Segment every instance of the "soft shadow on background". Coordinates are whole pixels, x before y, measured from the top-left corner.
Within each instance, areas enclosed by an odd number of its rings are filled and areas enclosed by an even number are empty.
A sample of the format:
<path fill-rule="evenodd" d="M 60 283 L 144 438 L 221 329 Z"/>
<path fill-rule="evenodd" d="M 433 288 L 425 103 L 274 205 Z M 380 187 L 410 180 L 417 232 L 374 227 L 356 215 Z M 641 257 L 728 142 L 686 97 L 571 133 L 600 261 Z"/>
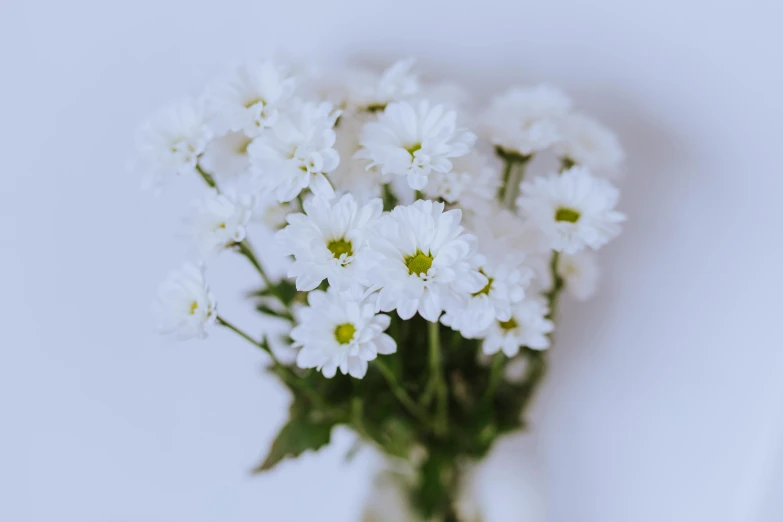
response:
<path fill-rule="evenodd" d="M 197 185 L 184 182 L 159 199 L 140 192 L 140 181 L 125 172 L 136 126 L 160 105 L 201 88 L 236 58 L 277 53 L 327 64 L 347 58 L 383 63 L 408 55 L 420 57 L 421 71 L 462 81 L 483 96 L 515 82 L 550 82 L 571 92 L 577 104 L 617 130 L 629 154 L 621 208 L 630 215 L 624 235 L 601 253 L 606 275 L 599 296 L 587 305 L 564 305 L 549 377 L 531 415 L 536 439 L 508 440 L 486 474 L 492 499 L 512 514 L 521 500 L 513 481 L 524 480 L 527 462 L 538 462 L 553 522 L 772 521 L 781 509 L 779 494 L 783 464 L 783 348 L 778 325 L 783 287 L 780 203 L 783 181 L 778 145 L 783 111 L 781 5 L 772 1 L 662 1 L 642 3 L 617 0 L 525 2 L 299 1 L 285 3 L 233 0 L 222 2 L 136 0 L 132 2 L 29 0 L 2 7 L 0 45 L 5 70 L 3 92 L 2 288 L 3 362 L 0 366 L 0 463 L 0 519 L 17 521 L 144 522 L 187 520 L 194 522 L 356 520 L 373 458 L 365 451 L 349 466 L 342 462 L 352 436 L 337 432 L 334 447 L 253 479 L 248 474 L 282 421 L 287 397 L 260 372 L 262 357 L 223 331 L 203 343 L 174 344 L 152 334 L 149 309 L 157 282 L 185 258 L 188 246 L 175 237 L 178 221 Z M 224 256 L 209 274 L 226 315 L 251 330 L 255 319 L 239 297 L 255 276 L 240 260 Z"/>

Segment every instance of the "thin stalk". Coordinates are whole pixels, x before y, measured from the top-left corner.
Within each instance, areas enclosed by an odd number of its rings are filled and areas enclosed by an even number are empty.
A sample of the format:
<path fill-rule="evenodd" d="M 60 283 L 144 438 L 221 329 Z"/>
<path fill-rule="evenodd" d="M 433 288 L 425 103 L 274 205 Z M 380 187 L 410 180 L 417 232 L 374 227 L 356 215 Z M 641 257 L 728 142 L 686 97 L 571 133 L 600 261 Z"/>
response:
<path fill-rule="evenodd" d="M 505 360 L 503 353 L 498 353 L 493 356 L 490 374 L 490 378 L 483 399 L 484 403 L 491 403 L 501 379 Z"/>
<path fill-rule="evenodd" d="M 225 327 L 234 332 L 255 346 L 266 352 L 276 364 L 280 364 L 278 360 L 267 344 L 256 340 L 248 334 L 220 316 L 217 317 L 217 324 Z"/>
<path fill-rule="evenodd" d="M 506 192 L 508 185 L 512 169 L 513 169 L 514 162 L 509 159 L 504 159 L 504 168 L 503 172 L 502 183 L 499 189 L 498 196 L 501 201 L 504 201 Z"/>
<path fill-rule="evenodd" d="M 438 322 L 431 322 L 428 324 L 429 334 L 429 347 L 430 379 L 435 381 L 435 391 L 437 400 L 436 405 L 435 424 L 436 428 L 440 434 L 445 434 L 448 428 L 448 392 L 445 379 L 439 335 L 439 331 L 440 327 Z"/>
<path fill-rule="evenodd" d="M 545 295 L 547 299 L 549 310 L 548 318 L 553 321 L 556 314 L 558 303 L 559 294 L 564 287 L 565 282 L 558 272 L 558 268 L 560 253 L 554 250 L 550 263 L 550 270 L 553 283 L 551 288 Z"/>
<path fill-rule="evenodd" d="M 374 366 L 378 368 L 386 380 L 391 390 L 403 406 L 419 421 L 428 426 L 430 425 L 430 419 L 428 415 L 410 396 L 402 387 L 397 380 L 393 372 L 383 360 L 379 358 L 373 362 Z"/>
<path fill-rule="evenodd" d="M 508 209 L 513 211 L 515 206 L 515 202 L 520 189 L 520 185 L 524 178 L 526 168 L 532 156 L 525 156 L 513 160 L 509 159 L 506 160 L 508 164 L 512 164 L 509 178 L 507 181 L 505 191 L 502 200 L 503 206 Z"/>
<path fill-rule="evenodd" d="M 198 164 L 196 164 L 196 169 L 208 186 L 212 188 L 217 189 L 218 188 L 214 179 L 212 175 L 203 170 L 203 168 Z"/>
<path fill-rule="evenodd" d="M 254 252 L 248 240 L 246 239 L 241 242 L 237 243 L 238 252 L 246 257 L 256 269 L 262 278 L 267 287 L 271 289 L 275 287 L 274 286 Z"/>
<path fill-rule="evenodd" d="M 296 389 L 307 395 L 311 402 L 324 411 L 328 413 L 330 409 L 329 405 L 325 404 L 321 396 L 308 386 L 307 382 L 294 373 L 288 366 L 283 365 L 271 350 L 267 342 L 258 342 L 248 334 L 223 318 L 218 315 L 216 323 L 229 329 L 258 348 L 269 354 L 273 362 L 272 371 L 285 383 L 292 389 Z"/>

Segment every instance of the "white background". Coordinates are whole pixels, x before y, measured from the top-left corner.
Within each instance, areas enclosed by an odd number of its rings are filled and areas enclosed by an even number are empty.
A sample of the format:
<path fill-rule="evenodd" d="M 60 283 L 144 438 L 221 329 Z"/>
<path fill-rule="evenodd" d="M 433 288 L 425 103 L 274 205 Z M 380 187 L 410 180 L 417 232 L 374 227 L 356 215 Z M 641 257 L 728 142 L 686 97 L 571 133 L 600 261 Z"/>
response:
<path fill-rule="evenodd" d="M 622 209 L 630 215 L 625 234 L 604 252 L 606 276 L 599 298 L 585 306 L 566 305 L 548 379 L 532 413 L 552 522 L 778 521 L 783 485 L 783 345 L 781 341 L 783 138 L 781 3 L 777 1 L 657 0 L 426 2 L 411 1 L 202 1 L 5 0 L 0 8 L 2 189 L 1 216 L 0 519 L 10 521 L 139 522 L 354 521 L 367 486 L 367 456 L 348 467 L 341 462 L 351 437 L 338 433 L 336 446 L 256 479 L 247 475 L 285 416 L 286 394 L 260 373 L 261 356 L 224 331 L 204 343 L 174 344 L 152 335 L 148 307 L 158 281 L 186 256 L 187 246 L 173 236 L 190 190 L 156 199 L 139 191 L 139 180 L 125 173 L 135 127 L 157 107 L 187 92 L 195 93 L 233 59 L 276 52 L 303 58 L 384 63 L 412 54 L 423 71 L 463 81 L 484 95 L 515 82 L 547 81 L 565 87 L 579 104 L 618 130 L 629 154 Z M 225 258 L 210 272 L 224 314 L 249 327 L 253 318 L 239 297 L 254 274 L 241 262 Z M 512 506 L 518 500 L 507 477 L 523 466 L 512 450 L 493 485 Z"/>

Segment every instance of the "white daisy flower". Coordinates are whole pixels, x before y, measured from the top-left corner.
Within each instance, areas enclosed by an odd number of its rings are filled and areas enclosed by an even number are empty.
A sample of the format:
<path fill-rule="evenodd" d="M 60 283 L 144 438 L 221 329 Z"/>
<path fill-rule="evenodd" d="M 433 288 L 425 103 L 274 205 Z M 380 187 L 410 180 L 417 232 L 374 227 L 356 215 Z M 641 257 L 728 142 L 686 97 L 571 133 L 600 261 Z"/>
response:
<path fill-rule="evenodd" d="M 452 162 L 452 170 L 448 172 L 432 172 L 429 177 L 429 181 L 423 192 L 429 199 L 440 199 L 450 204 L 459 204 L 462 208 L 478 212 L 486 212 L 494 204 L 501 182 L 499 169 L 493 167 L 487 158 L 477 153 L 472 153 L 456 159 Z"/>
<path fill-rule="evenodd" d="M 202 256 L 213 254 L 244 240 L 246 236 L 246 226 L 251 217 L 251 210 L 254 204 L 252 198 L 231 197 L 225 194 L 210 193 L 193 203 L 193 212 L 186 222 L 188 230 L 195 239 L 198 253 Z"/>
<path fill-rule="evenodd" d="M 460 332 L 465 338 L 479 338 L 493 321 L 506 321 L 510 319 L 513 305 L 524 299 L 526 289 L 533 277 L 533 271 L 523 264 L 525 254 L 514 247 L 515 238 L 506 232 L 506 227 L 499 224 L 507 220 L 513 220 L 514 216 L 508 211 L 499 211 L 492 215 L 486 215 L 479 219 L 475 219 L 471 230 L 477 234 L 482 261 L 480 271 L 488 280 L 486 286 L 471 295 L 465 306 L 448 310 L 440 321 Z"/>
<path fill-rule="evenodd" d="M 500 148 L 506 153 L 528 156 L 538 151 L 546 149 L 558 142 L 560 138 L 558 120 L 570 110 L 571 101 L 562 91 L 545 85 L 534 87 L 524 88 L 516 87 L 493 99 L 483 119 L 485 128 L 492 143 Z"/>
<path fill-rule="evenodd" d="M 552 249 L 569 255 L 577 253 L 587 247 L 598 249 L 619 234 L 625 215 L 614 210 L 619 198 L 619 191 L 606 180 L 593 177 L 588 170 L 582 167 L 574 167 L 558 175 L 554 173 L 523 182 L 521 186 L 522 194 L 517 200 L 517 204 L 524 214 L 544 232 L 549 239 Z"/>
<path fill-rule="evenodd" d="M 214 84 L 209 93 L 208 100 L 213 112 L 220 115 L 214 122 L 216 133 L 222 134 L 228 131 L 242 131 L 249 136 L 258 136 L 264 129 L 276 125 L 280 110 L 290 101 L 295 85 L 295 79 L 288 76 L 286 70 L 272 61 L 251 61 L 237 68 L 232 76 Z"/>
<path fill-rule="evenodd" d="M 362 147 L 357 153 L 355 157 L 371 161 L 367 168 L 379 166 L 382 174 L 390 175 L 406 176 L 409 184 L 413 189 L 420 190 L 426 186 L 431 171 L 448 172 L 453 168 L 449 159 L 467 155 L 477 138 L 472 132 L 456 128 L 456 112 L 446 111 L 439 105 L 432 107 L 425 100 L 415 107 L 405 102 L 390 103 L 376 121 L 371 121 L 364 126 L 360 139 Z"/>
<path fill-rule="evenodd" d="M 366 162 L 354 158 L 355 153 L 361 148 L 359 141 L 360 132 L 364 124 L 375 117 L 366 113 L 358 113 L 351 117 L 340 118 L 339 125 L 335 128 L 336 134 L 336 142 L 335 147 L 341 159 L 339 166 L 331 173 L 329 177 L 337 193 L 352 193 L 359 202 L 366 202 L 381 195 L 381 187 L 382 175 L 375 169 L 365 169 Z"/>
<path fill-rule="evenodd" d="M 384 110 L 389 103 L 401 100 L 414 94 L 418 91 L 419 87 L 417 76 L 411 72 L 415 59 L 406 59 L 395 62 L 380 75 L 374 72 L 363 70 L 350 70 L 341 76 L 340 81 L 346 90 L 342 101 L 349 107 L 354 107 L 358 109 L 373 112 Z"/>
<path fill-rule="evenodd" d="M 391 322 L 388 315 L 376 315 L 375 306 L 371 298 L 362 298 L 360 293 L 341 293 L 330 287 L 327 292 L 316 290 L 308 294 L 308 306 L 296 310 L 297 325 L 292 330 L 290 334 L 295 346 L 300 348 L 296 362 L 300 368 L 317 368 L 326 378 L 332 378 L 339 368 L 343 374 L 349 374 L 355 378 L 363 378 L 368 368 L 368 361 L 374 360 L 378 354 L 385 355 L 396 352 L 396 342 L 384 332 Z"/>
<path fill-rule="evenodd" d="M 539 299 L 526 299 L 516 304 L 512 309 L 511 317 L 506 321 L 494 321 L 485 333 L 482 347 L 484 354 L 491 355 L 501 351 L 510 358 L 518 354 L 522 346 L 538 350 L 545 349 L 550 346 L 550 340 L 548 336 L 554 329 L 554 324 L 546 317 L 549 311 L 547 306 Z"/>
<path fill-rule="evenodd" d="M 419 200 L 408 206 L 399 206 L 379 220 L 378 233 L 370 237 L 370 245 L 378 255 L 377 264 L 373 271 L 374 288 L 380 288 L 378 299 L 378 310 L 388 311 L 396 309 L 400 318 L 407 320 L 417 313 L 430 322 L 436 322 L 446 306 L 454 306 L 458 303 L 464 304 L 470 295 L 483 289 L 489 280 L 476 269 L 480 260 L 476 254 L 476 237 L 466 233 L 460 224 L 461 210 L 444 211 L 444 204 L 425 200 Z"/>
<path fill-rule="evenodd" d="M 277 123 L 269 132 L 254 140 L 248 148 L 253 167 L 262 180 L 263 184 L 273 191 L 280 202 L 290 201 L 297 197 L 308 186 L 314 194 L 329 198 L 334 197 L 334 190 L 326 176 L 339 165 L 340 158 L 334 147 L 336 136 L 333 127 L 340 112 L 334 111 L 330 103 L 304 103 L 298 102 L 293 105 L 291 109 L 281 114 Z"/>
<path fill-rule="evenodd" d="M 289 226 L 277 233 L 276 238 L 284 253 L 293 255 L 295 259 L 288 272 L 288 276 L 296 278 L 297 290 L 306 291 L 314 289 L 326 278 L 331 286 L 343 290 L 366 282 L 367 272 L 372 267 L 373 257 L 368 248 L 368 239 L 383 209 L 382 200 L 375 199 L 362 206 L 357 205 L 353 195 L 348 194 L 334 202 L 315 196 L 304 203 L 304 214 L 298 213 L 289 215 L 287 219 Z"/>
<path fill-rule="evenodd" d="M 188 98 L 179 103 L 166 107 L 140 128 L 137 137 L 138 158 L 133 165 L 134 170 L 140 171 L 144 177 L 144 187 L 150 189 L 159 189 L 171 179 L 179 175 L 188 175 L 195 174 L 199 156 L 203 153 L 212 135 L 205 122 L 205 115 L 202 102 Z"/>
<path fill-rule="evenodd" d="M 167 279 L 159 285 L 157 298 L 153 306 L 153 310 L 157 320 L 157 328 L 160 333 L 173 334 L 183 340 L 194 338 L 203 339 L 207 337 L 207 329 L 215 323 L 217 317 L 216 302 L 205 281 L 202 266 L 188 262 L 180 269 L 171 273 Z"/>
<path fill-rule="evenodd" d="M 602 174 L 611 175 L 615 174 L 625 155 L 617 137 L 613 132 L 596 120 L 583 114 L 574 113 L 563 117 L 559 123 L 562 140 L 555 148 L 556 153 L 568 164 L 574 164 L 586 167 L 596 174 Z"/>
<path fill-rule="evenodd" d="M 572 256 L 562 254 L 559 256 L 556 268 L 559 276 L 565 281 L 565 289 L 576 299 L 580 301 L 585 301 L 589 299 L 594 295 L 598 285 L 600 277 L 600 268 L 594 253 L 589 251 L 584 251 Z"/>
<path fill-rule="evenodd" d="M 250 161 L 248 153 L 248 147 L 253 140 L 242 132 L 230 132 L 225 135 L 213 140 L 208 144 L 200 161 L 202 167 L 220 182 L 221 187 L 226 184 L 234 185 L 241 180 L 248 177 L 250 173 Z"/>

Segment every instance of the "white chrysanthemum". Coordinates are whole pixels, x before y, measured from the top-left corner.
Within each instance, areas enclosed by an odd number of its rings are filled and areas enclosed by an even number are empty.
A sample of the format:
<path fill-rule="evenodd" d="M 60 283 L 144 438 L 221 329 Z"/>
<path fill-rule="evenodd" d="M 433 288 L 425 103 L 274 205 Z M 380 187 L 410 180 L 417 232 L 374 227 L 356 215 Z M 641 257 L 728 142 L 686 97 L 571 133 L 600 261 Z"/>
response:
<path fill-rule="evenodd" d="M 287 75 L 285 69 L 271 61 L 253 61 L 238 67 L 233 75 L 213 85 L 210 90 L 208 99 L 211 107 L 217 117 L 214 123 L 216 132 L 221 134 L 227 131 L 243 131 L 249 136 L 257 136 L 265 129 L 276 124 L 280 111 L 292 97 L 295 80 Z"/>
<path fill-rule="evenodd" d="M 246 235 L 246 226 L 250 219 L 253 202 L 252 198 L 230 197 L 226 195 L 214 193 L 210 193 L 193 203 L 193 212 L 186 222 L 188 230 L 195 239 L 198 252 L 203 256 L 216 253 L 245 239 Z"/>
<path fill-rule="evenodd" d="M 334 188 L 337 193 L 352 193 L 359 202 L 365 202 L 381 195 L 381 187 L 382 175 L 375 169 L 366 169 L 366 162 L 353 157 L 361 147 L 359 141 L 360 132 L 364 124 L 375 117 L 366 113 L 358 113 L 354 115 L 341 117 L 339 124 L 335 129 L 336 133 L 336 142 L 335 147 L 340 157 L 340 164 L 329 176 Z"/>
<path fill-rule="evenodd" d="M 193 99 L 186 99 L 179 103 L 166 107 L 140 128 L 137 138 L 138 157 L 132 167 L 143 174 L 145 188 L 158 189 L 172 178 L 181 175 L 196 174 L 199 155 L 203 153 L 212 135 L 205 122 L 204 110 L 201 102 Z"/>
<path fill-rule="evenodd" d="M 378 233 L 370 237 L 370 245 L 378 255 L 376 267 L 373 271 L 375 287 L 380 288 L 378 303 L 379 310 L 388 311 L 396 309 L 400 318 L 407 320 L 418 312 L 425 320 L 437 322 L 444 308 L 464 304 L 471 295 L 485 287 L 488 281 L 477 269 L 476 237 L 465 232 L 461 224 L 461 210 L 444 211 L 444 204 L 425 200 L 419 200 L 408 206 L 399 206 L 379 220 Z"/>
<path fill-rule="evenodd" d="M 235 184 L 250 174 L 250 162 L 248 152 L 248 147 L 253 140 L 242 132 L 229 132 L 228 134 L 213 140 L 208 144 L 200 161 L 201 166 L 218 180 L 222 186 L 226 184 Z"/>
<path fill-rule="evenodd" d="M 248 148 L 253 167 L 261 178 L 264 185 L 273 191 L 280 202 L 290 201 L 297 197 L 308 186 L 314 194 L 329 198 L 334 196 L 333 187 L 325 176 L 339 166 L 340 158 L 334 147 L 336 137 L 333 127 L 340 112 L 333 111 L 331 103 L 295 103 L 290 110 L 280 114 L 278 122 L 270 131 L 253 141 Z"/>
<path fill-rule="evenodd" d="M 558 259 L 557 268 L 558 275 L 564 279 L 566 290 L 576 299 L 582 301 L 588 300 L 594 295 L 597 288 L 600 277 L 600 269 L 595 254 L 588 251 L 584 251 L 572 256 L 561 254 Z"/>
<path fill-rule="evenodd" d="M 430 172 L 448 172 L 453 168 L 450 159 L 468 154 L 476 138 L 474 134 L 465 130 L 456 128 L 456 112 L 446 111 L 440 105 L 432 107 L 424 100 L 415 107 L 405 102 L 389 104 L 376 122 L 367 122 L 362 131 L 360 141 L 363 148 L 355 156 L 370 161 L 368 168 L 379 166 L 382 174 L 390 175 L 406 176 L 409 184 L 413 189 L 420 190 L 426 186 Z"/>
<path fill-rule="evenodd" d="M 616 236 L 621 230 L 620 224 L 626 217 L 614 209 L 619 199 L 619 191 L 606 180 L 593 177 L 588 170 L 582 167 L 574 167 L 560 174 L 552 174 L 521 183 L 522 194 L 516 202 L 525 215 L 541 229 L 550 239 L 551 249 L 573 255 L 586 247 L 598 249 Z"/>
<path fill-rule="evenodd" d="M 160 333 L 173 334 L 183 340 L 194 338 L 203 339 L 207 337 L 207 330 L 217 319 L 216 302 L 206 283 L 202 266 L 187 262 L 180 269 L 171 273 L 167 279 L 159 285 L 157 298 L 153 306 L 153 310 L 157 320 L 157 328 Z"/>
<path fill-rule="evenodd" d="M 477 153 L 473 153 L 454 159 L 451 172 L 434 172 L 430 174 L 428 183 L 423 191 L 426 196 L 433 199 L 441 199 L 450 204 L 459 204 L 462 208 L 478 212 L 486 212 L 495 201 L 500 184 L 500 171 L 492 166 L 487 158 Z"/>
<path fill-rule="evenodd" d="M 625 155 L 617 137 L 613 132 L 596 120 L 583 114 L 573 113 L 562 118 L 559 124 L 562 139 L 555 148 L 557 154 L 567 162 L 586 167 L 596 174 L 614 174 L 624 159 Z"/>
<path fill-rule="evenodd" d="M 560 138 L 557 121 L 570 110 L 571 100 L 560 90 L 544 85 L 535 87 L 524 88 L 516 87 L 493 99 L 483 119 L 485 128 L 492 143 L 507 152 L 527 156 L 554 145 Z"/>
<path fill-rule="evenodd" d="M 418 79 L 411 71 L 416 60 L 406 59 L 394 63 L 380 75 L 374 72 L 363 70 L 352 70 L 345 73 L 340 80 L 346 91 L 341 101 L 350 107 L 373 112 L 383 110 L 389 103 L 401 100 L 416 93 L 419 88 Z"/>
<path fill-rule="evenodd" d="M 292 254 L 295 259 L 288 272 L 288 276 L 296 278 L 297 290 L 308 291 L 314 289 L 326 278 L 332 287 L 343 289 L 366 283 L 367 272 L 372 266 L 373 257 L 368 248 L 368 239 L 383 209 L 382 200 L 375 199 L 362 206 L 358 206 L 352 195 L 348 194 L 333 203 L 317 196 L 304 203 L 304 214 L 299 213 L 288 215 L 289 226 L 277 233 L 277 240 L 285 254 Z"/>
<path fill-rule="evenodd" d="M 327 292 L 317 290 L 308 294 L 309 306 L 296 309 L 297 326 L 292 329 L 291 334 L 295 347 L 301 347 L 296 361 L 299 368 L 317 368 L 326 378 L 333 378 L 338 368 L 344 374 L 349 374 L 355 378 L 362 378 L 366 373 L 369 361 L 374 360 L 378 354 L 386 355 L 396 352 L 396 342 L 384 332 L 391 322 L 388 315 L 376 315 L 375 306 L 371 298 L 363 299 L 360 293 L 341 293 L 330 287 Z"/>
<path fill-rule="evenodd" d="M 506 321 L 510 319 L 512 306 L 525 298 L 525 291 L 533 276 L 533 271 L 523 264 L 525 257 L 524 251 L 514 248 L 515 237 L 506 232 L 506 227 L 500 224 L 508 220 L 513 221 L 514 216 L 508 211 L 499 211 L 494 214 L 481 216 L 482 219 L 474 219 L 470 230 L 476 234 L 479 240 L 479 250 L 482 259 L 480 270 L 488 279 L 486 286 L 471 295 L 465 306 L 449 309 L 440 321 L 461 333 L 466 338 L 479 338 L 493 321 Z"/>
<path fill-rule="evenodd" d="M 538 350 L 545 349 L 550 346 L 550 340 L 548 336 L 554 329 L 554 324 L 547 318 L 548 308 L 543 302 L 537 299 L 525 299 L 513 307 L 510 319 L 506 321 L 494 321 L 486 332 L 482 345 L 483 353 L 490 355 L 501 351 L 509 357 L 513 357 L 518 354 L 522 346 Z"/>

